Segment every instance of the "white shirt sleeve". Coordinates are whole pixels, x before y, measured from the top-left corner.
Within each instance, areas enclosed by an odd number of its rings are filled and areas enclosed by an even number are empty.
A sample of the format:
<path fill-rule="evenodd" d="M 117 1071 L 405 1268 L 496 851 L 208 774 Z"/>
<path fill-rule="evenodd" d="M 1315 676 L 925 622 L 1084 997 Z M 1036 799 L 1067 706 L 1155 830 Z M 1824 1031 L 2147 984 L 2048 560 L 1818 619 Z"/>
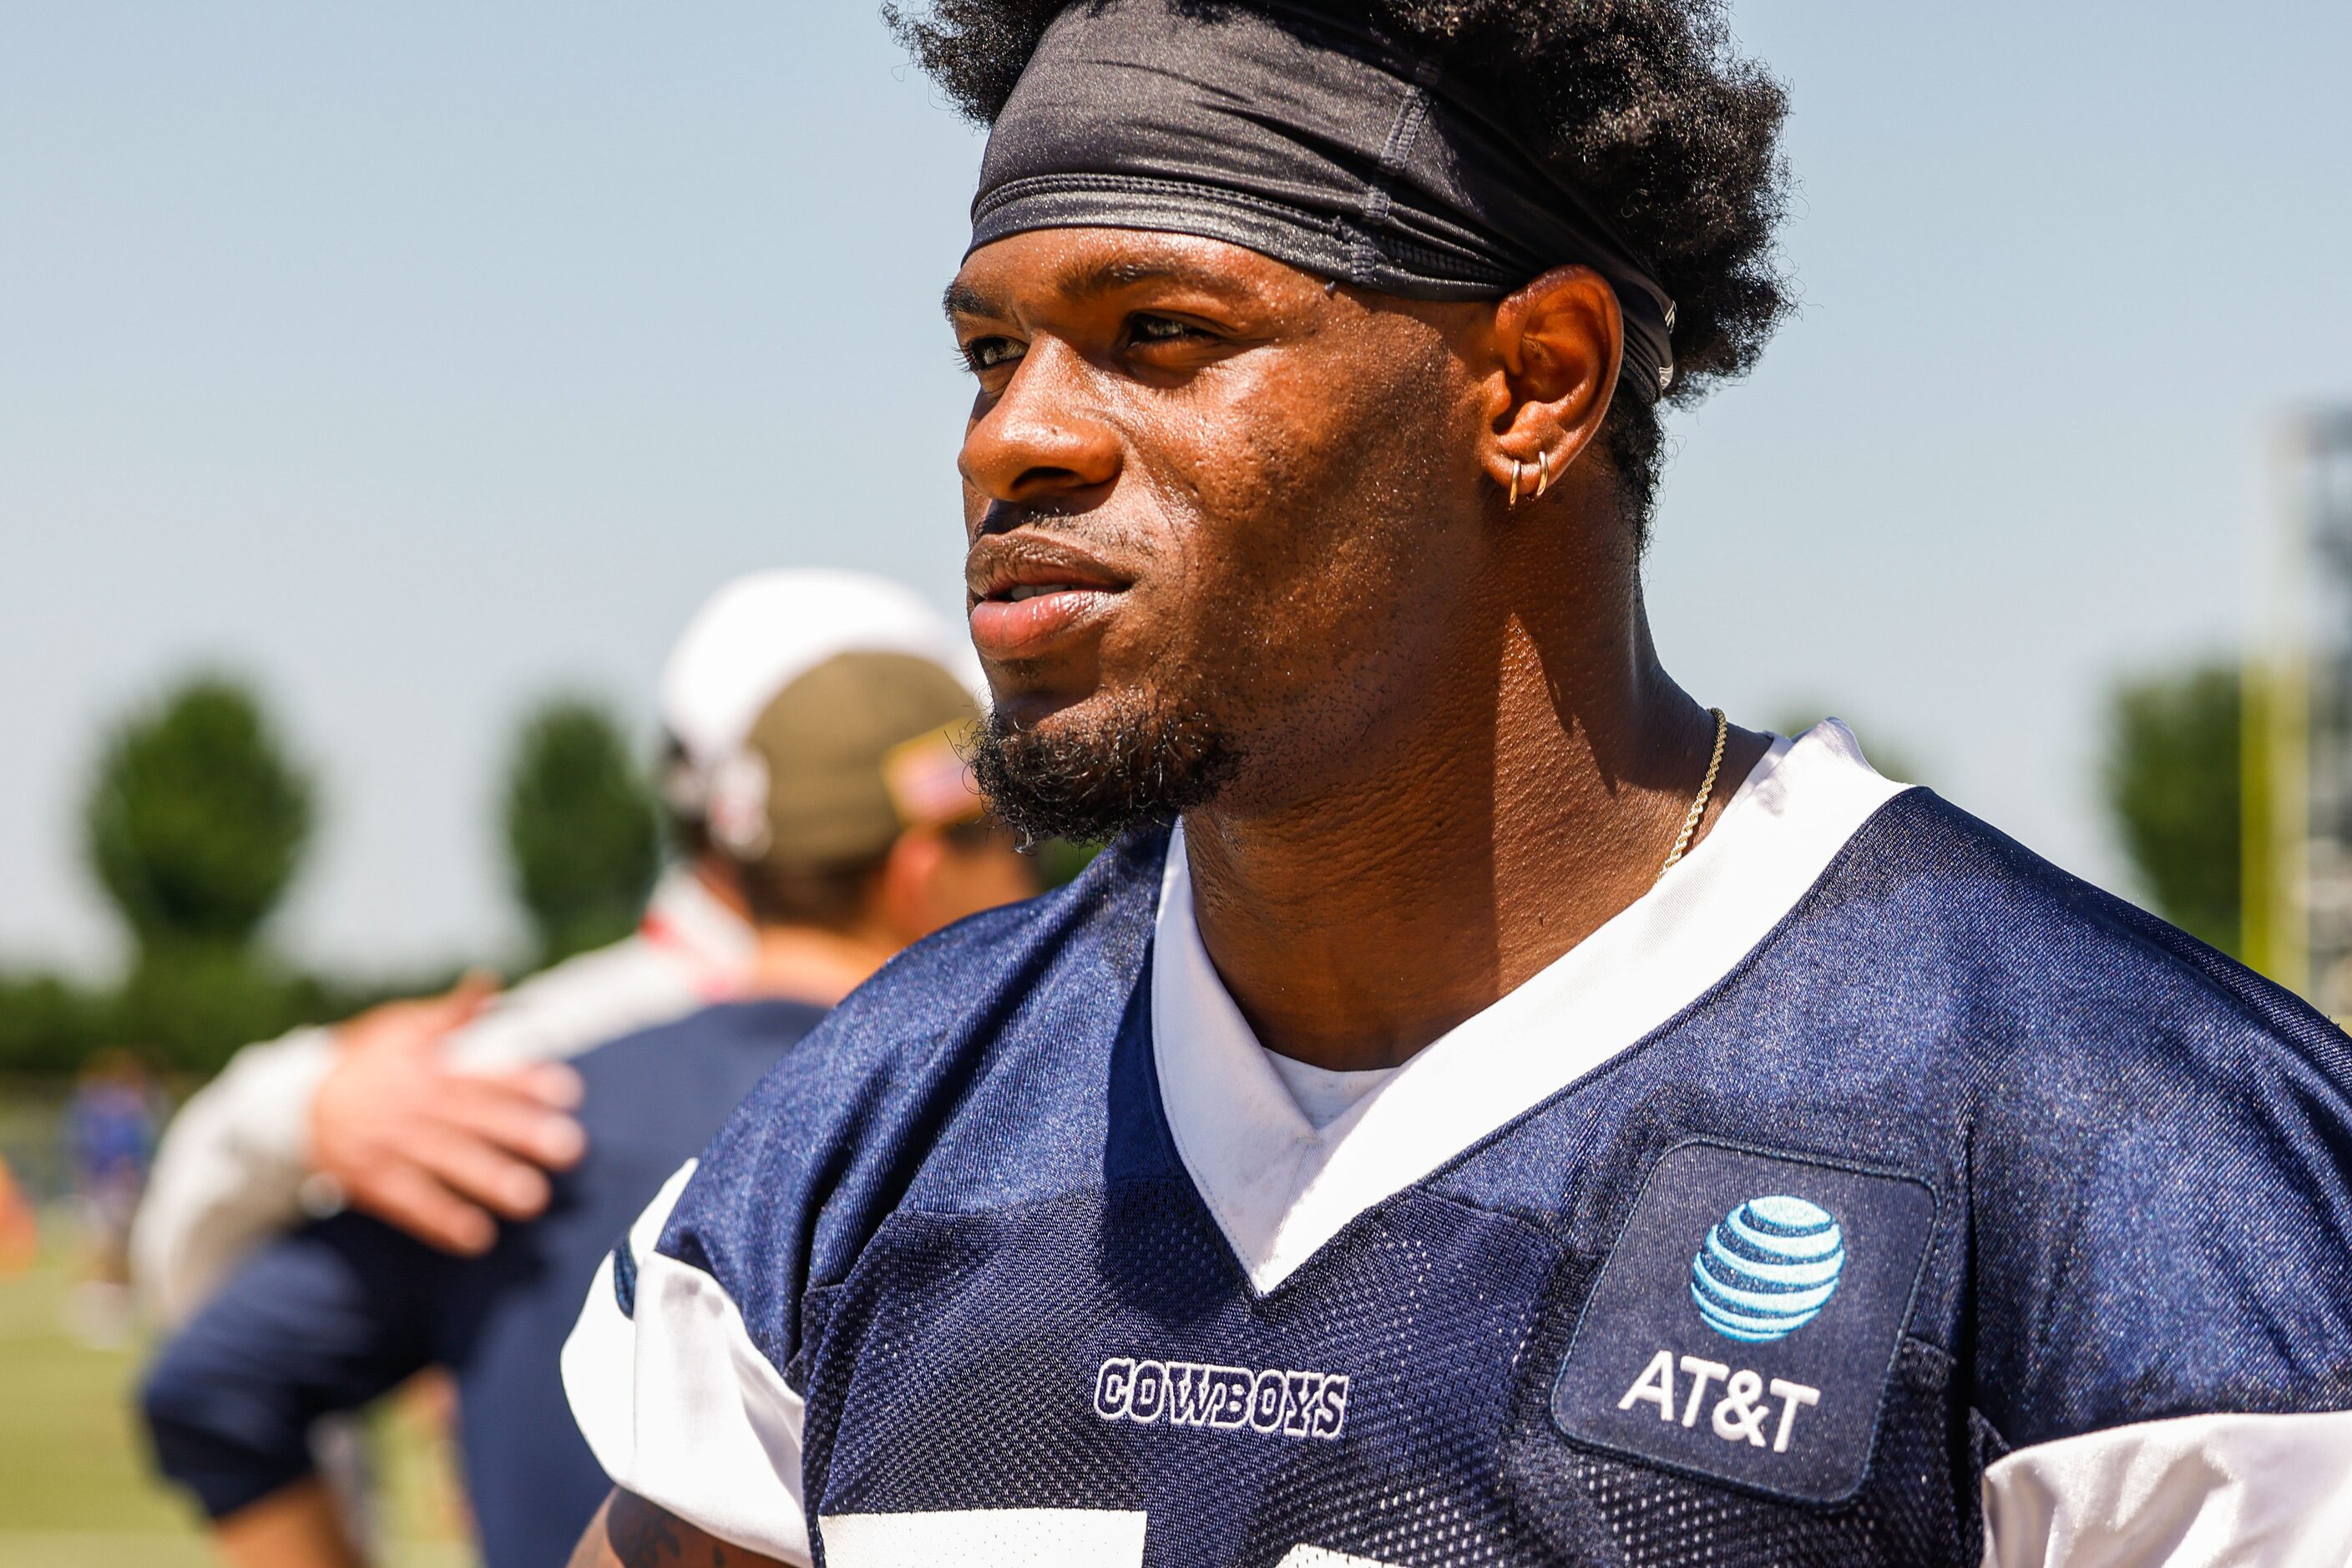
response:
<path fill-rule="evenodd" d="M 624 1311 L 612 1256 L 601 1267 L 562 1356 L 562 1377 L 573 1415 L 597 1460 L 616 1485 L 723 1541 L 797 1566 L 814 1563 L 801 1475 L 804 1403 L 753 1342 L 735 1302 L 712 1275 L 656 1252 L 656 1244 L 696 1164 L 690 1161 L 665 1186 L 632 1227 L 625 1241 L 635 1270 L 632 1310 Z"/>
<path fill-rule="evenodd" d="M 1986 1528 L 1985 1568 L 2343 1568 L 2352 1562 L 2352 1412 L 2306 1415 L 2208 1415 L 2136 1424 L 2021 1448 L 1987 1467 L 1982 1489 Z"/>
<path fill-rule="evenodd" d="M 162 1141 L 152 1177 L 134 1222 L 131 1245 L 133 1278 L 148 1305 L 168 1324 L 183 1321 L 198 1309 L 247 1252 L 300 1216 L 300 1189 L 307 1177 L 308 1108 L 338 1048 L 330 1029 L 303 1027 L 272 1042 L 245 1047 L 222 1073 L 179 1109 Z"/>

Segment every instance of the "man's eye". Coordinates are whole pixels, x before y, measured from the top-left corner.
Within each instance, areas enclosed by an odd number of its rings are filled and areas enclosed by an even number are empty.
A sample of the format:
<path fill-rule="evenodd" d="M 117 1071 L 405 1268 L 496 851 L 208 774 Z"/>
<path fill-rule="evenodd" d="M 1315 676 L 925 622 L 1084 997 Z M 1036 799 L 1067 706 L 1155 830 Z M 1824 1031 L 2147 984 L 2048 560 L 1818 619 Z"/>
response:
<path fill-rule="evenodd" d="M 977 373 L 1010 363 L 1021 358 L 1022 347 L 1016 341 L 1004 337 L 987 337 L 975 340 L 964 345 L 963 355 L 969 368 Z"/>
<path fill-rule="evenodd" d="M 1129 334 L 1131 342 L 1138 344 L 1149 344 L 1208 340 L 1213 335 L 1191 323 L 1170 317 L 1149 314 L 1139 314 L 1129 319 Z"/>

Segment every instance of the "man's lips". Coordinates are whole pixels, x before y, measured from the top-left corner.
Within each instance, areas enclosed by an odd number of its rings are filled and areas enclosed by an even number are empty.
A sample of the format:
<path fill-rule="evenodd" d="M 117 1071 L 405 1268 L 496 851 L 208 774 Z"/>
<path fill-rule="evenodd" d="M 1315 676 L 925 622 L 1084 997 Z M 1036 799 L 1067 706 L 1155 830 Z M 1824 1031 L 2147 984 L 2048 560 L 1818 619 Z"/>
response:
<path fill-rule="evenodd" d="M 1062 584 L 1024 584 L 1001 596 L 978 600 L 970 610 L 970 622 L 974 646 L 983 658 L 1000 663 L 1040 657 L 1066 636 L 1081 631 L 1108 609 L 1118 590 Z"/>
<path fill-rule="evenodd" d="M 1128 584 L 1103 564 L 1065 542 L 1016 534 L 988 537 L 976 545 L 968 563 L 968 585 L 972 600 L 969 619 L 976 649 L 988 660 L 1006 662 L 1042 657 L 1066 637 L 1082 634 L 1108 610 Z"/>

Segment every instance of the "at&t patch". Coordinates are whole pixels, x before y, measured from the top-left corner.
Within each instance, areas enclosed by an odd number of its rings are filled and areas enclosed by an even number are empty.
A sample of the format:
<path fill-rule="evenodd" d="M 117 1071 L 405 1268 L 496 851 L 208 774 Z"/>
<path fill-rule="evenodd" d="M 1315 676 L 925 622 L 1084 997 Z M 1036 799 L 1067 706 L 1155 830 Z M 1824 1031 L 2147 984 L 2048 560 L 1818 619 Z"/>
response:
<path fill-rule="evenodd" d="M 1552 1418 L 1564 1436 L 1586 1444 L 1794 1500 L 1828 1503 L 1852 1495 L 1864 1478 L 1893 1363 L 1934 1226 L 1936 1200 L 1923 1182 L 1810 1159 L 1696 1141 L 1672 1148 L 1652 1172 L 1587 1303 L 1553 1390 Z"/>

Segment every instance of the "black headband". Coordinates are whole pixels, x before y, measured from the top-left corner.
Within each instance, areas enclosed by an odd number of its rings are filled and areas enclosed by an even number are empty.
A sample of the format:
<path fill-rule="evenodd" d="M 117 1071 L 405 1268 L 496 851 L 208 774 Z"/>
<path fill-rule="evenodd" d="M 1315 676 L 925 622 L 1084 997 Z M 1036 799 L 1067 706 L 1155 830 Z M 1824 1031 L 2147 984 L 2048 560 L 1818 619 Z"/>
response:
<path fill-rule="evenodd" d="M 1559 264 L 1584 264 L 1609 280 L 1622 305 L 1625 339 L 1622 384 L 1652 403 L 1672 379 L 1672 300 L 1619 230 L 1426 61 L 1405 58 L 1361 23 L 1286 5 L 1201 6 L 1198 0 L 1078 0 L 1051 23 L 992 128 L 972 209 L 971 249 L 1034 228 L 1088 226 L 1160 230 L 1226 240 L 1314 273 L 1395 295 L 1431 299 L 1496 298 Z"/>

